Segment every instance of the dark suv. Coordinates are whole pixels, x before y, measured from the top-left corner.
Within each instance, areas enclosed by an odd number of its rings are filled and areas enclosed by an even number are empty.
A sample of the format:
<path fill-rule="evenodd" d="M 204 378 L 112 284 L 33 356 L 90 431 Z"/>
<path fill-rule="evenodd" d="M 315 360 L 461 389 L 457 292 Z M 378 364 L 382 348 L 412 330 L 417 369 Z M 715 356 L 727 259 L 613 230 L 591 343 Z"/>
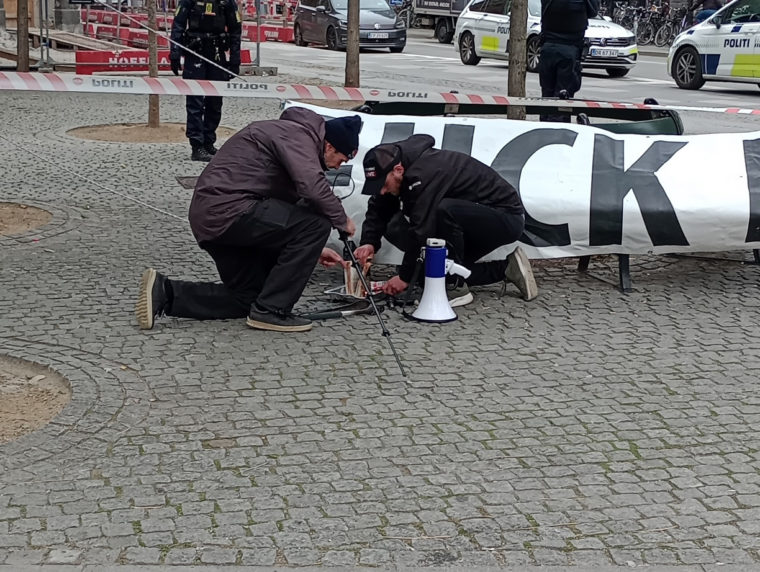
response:
<path fill-rule="evenodd" d="M 312 43 L 323 44 L 333 50 L 345 49 L 347 39 L 347 8 L 348 0 L 300 0 L 294 17 L 294 36 L 296 44 L 302 46 Z M 406 30 L 404 22 L 398 17 L 386 0 L 360 0 L 360 48 L 389 48 L 392 53 L 402 53 L 406 43 Z"/>

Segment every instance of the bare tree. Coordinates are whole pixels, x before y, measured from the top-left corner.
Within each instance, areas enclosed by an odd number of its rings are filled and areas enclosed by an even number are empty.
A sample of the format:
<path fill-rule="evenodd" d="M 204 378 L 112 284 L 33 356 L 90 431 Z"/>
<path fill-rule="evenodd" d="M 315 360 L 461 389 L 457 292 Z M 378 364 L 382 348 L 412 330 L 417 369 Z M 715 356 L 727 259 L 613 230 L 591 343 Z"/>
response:
<path fill-rule="evenodd" d="M 18 0 L 17 5 L 17 66 L 16 68 L 18 72 L 29 72 L 29 28 L 28 23 L 29 11 L 28 0 Z"/>
<path fill-rule="evenodd" d="M 344 87 L 360 87 L 359 45 L 359 24 L 360 0 L 348 0 L 347 44 L 346 49 L 345 80 Z"/>
<path fill-rule="evenodd" d="M 526 44 L 527 28 L 528 0 L 512 0 L 510 12 L 510 23 L 508 47 L 509 52 L 508 69 L 508 78 L 507 95 L 514 97 L 526 97 L 526 71 L 527 55 Z M 508 118 L 525 120 L 525 108 L 521 106 L 509 106 L 508 111 Z"/>
<path fill-rule="evenodd" d="M 149 63 L 149 77 L 158 77 L 157 37 L 155 32 L 156 28 L 156 0 L 147 0 L 148 24 L 149 28 L 148 39 Z M 159 95 L 149 95 L 148 127 L 153 128 L 158 128 L 160 121 Z M 117 15 L 121 19 L 121 12 Z"/>

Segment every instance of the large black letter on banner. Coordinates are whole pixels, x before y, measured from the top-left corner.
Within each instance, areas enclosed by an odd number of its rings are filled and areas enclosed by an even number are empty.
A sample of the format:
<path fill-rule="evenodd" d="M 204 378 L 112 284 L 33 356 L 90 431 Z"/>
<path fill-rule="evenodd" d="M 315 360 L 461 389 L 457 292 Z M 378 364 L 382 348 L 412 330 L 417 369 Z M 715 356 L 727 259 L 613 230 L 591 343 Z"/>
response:
<path fill-rule="evenodd" d="M 532 155 L 540 149 L 547 146 L 558 144 L 573 146 L 578 133 L 565 129 L 558 129 L 538 129 L 527 132 L 517 137 L 511 141 L 498 153 L 491 166 L 503 178 L 511 184 L 520 192 L 519 186 L 520 176 L 525 165 Z M 526 223 L 524 232 L 520 242 L 538 247 L 547 246 L 564 246 L 570 244 L 569 228 L 567 224 L 552 225 L 540 222 L 535 219 L 526 210 Z"/>
<path fill-rule="evenodd" d="M 404 140 L 414 134 L 415 123 L 403 122 L 392 122 L 390 123 L 386 123 L 384 127 L 384 132 L 381 140 L 381 144 L 389 143 L 393 143 Z"/>
<path fill-rule="evenodd" d="M 655 174 L 674 154 L 684 147 L 686 142 L 657 141 L 626 171 L 624 167 L 624 142 L 601 135 L 595 135 L 591 196 L 589 246 L 622 245 L 623 221 L 623 202 L 626 195 L 632 190 L 638 203 L 648 234 L 654 246 L 689 244 L 683 232 L 671 202 Z"/>
<path fill-rule="evenodd" d="M 470 155 L 472 150 L 473 140 L 475 127 L 468 125 L 445 124 L 441 149 L 455 151 Z"/>
<path fill-rule="evenodd" d="M 743 141 L 744 157 L 747 175 L 747 181 L 749 193 L 749 220 L 746 238 L 745 242 L 753 242 L 760 241 L 760 140 L 756 139 Z"/>

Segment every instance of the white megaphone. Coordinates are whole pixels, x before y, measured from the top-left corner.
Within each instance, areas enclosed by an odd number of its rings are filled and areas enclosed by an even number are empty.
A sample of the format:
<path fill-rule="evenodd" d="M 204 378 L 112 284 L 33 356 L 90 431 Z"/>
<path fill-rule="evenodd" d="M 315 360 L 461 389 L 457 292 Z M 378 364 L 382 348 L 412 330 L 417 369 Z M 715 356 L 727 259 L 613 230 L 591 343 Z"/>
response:
<path fill-rule="evenodd" d="M 441 323 L 449 322 L 457 319 L 457 315 L 450 306 L 446 290 L 445 279 L 446 274 L 455 274 L 465 278 L 469 277 L 472 271 L 446 258 L 447 250 L 445 246 L 445 240 L 429 238 L 424 249 L 425 273 L 425 279 L 423 295 L 419 305 L 412 315 L 414 319 L 424 322 Z"/>

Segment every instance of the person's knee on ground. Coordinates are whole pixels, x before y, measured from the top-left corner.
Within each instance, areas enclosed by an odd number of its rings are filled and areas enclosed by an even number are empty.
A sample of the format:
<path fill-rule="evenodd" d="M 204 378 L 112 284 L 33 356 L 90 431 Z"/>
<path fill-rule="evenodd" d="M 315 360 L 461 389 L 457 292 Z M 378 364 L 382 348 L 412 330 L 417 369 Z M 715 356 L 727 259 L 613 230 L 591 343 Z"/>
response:
<path fill-rule="evenodd" d="M 312 326 L 312 321 L 292 314 L 292 308 L 302 295 L 308 280 L 296 291 L 278 291 L 282 306 L 276 307 L 269 302 L 267 287 L 269 277 L 265 280 L 262 292 L 251 305 L 247 323 L 251 328 L 285 332 L 291 332 L 308 331 Z M 314 255 L 309 261 L 303 262 L 312 270 L 317 265 L 322 249 L 330 234 L 332 227 L 328 220 L 320 216 L 314 216 L 305 220 L 298 228 L 298 233 L 290 243 L 308 241 L 303 248 L 312 248 Z M 270 277 L 281 262 L 278 256 L 278 261 L 269 273 Z"/>

